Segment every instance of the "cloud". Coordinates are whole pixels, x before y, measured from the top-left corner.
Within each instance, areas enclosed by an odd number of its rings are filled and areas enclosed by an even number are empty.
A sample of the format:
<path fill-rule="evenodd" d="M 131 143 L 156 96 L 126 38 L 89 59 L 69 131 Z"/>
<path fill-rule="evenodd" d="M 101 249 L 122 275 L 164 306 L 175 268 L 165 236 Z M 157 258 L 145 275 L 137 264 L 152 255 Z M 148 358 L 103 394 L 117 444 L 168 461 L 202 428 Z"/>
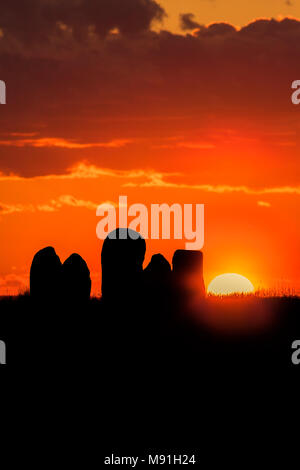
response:
<path fill-rule="evenodd" d="M 94 34 L 100 37 L 104 37 L 110 32 L 117 29 L 123 34 L 134 34 L 149 30 L 153 21 L 161 21 L 165 15 L 163 8 L 154 0 L 51 0 L 32 0 L 28 1 L 20 0 L 1 0 L 1 12 L 0 27 L 4 37 L 8 36 L 24 44 L 31 44 L 35 42 L 43 43 L 63 40 L 67 41 L 70 36 L 82 41 Z M 18 10 L 18 15 L 14 14 Z"/>
<path fill-rule="evenodd" d="M 195 16 L 194 14 L 190 13 L 180 14 L 180 25 L 182 30 L 185 31 L 197 29 L 201 29 L 201 25 L 197 22 L 194 20 Z"/>
<path fill-rule="evenodd" d="M 12 132 L 11 131 L 10 136 L 15 137 L 32 137 L 37 135 L 37 133 L 35 132 Z"/>
<path fill-rule="evenodd" d="M 258 206 L 262 207 L 266 207 L 267 208 L 271 207 L 271 204 L 268 202 L 263 201 L 259 201 L 257 202 Z"/>
<path fill-rule="evenodd" d="M 153 141 L 158 136 L 164 138 L 177 132 L 191 142 L 207 142 L 205 131 L 216 130 L 225 125 L 240 128 L 252 122 L 253 134 L 261 132 L 262 124 L 278 132 L 288 128 L 297 131 L 295 142 L 299 138 L 294 108 L 291 104 L 291 81 L 299 77 L 300 21 L 289 19 L 280 20 L 257 20 L 239 29 L 225 23 L 216 23 L 203 27 L 195 33 L 176 34 L 166 31 L 147 30 L 133 38 L 126 34 L 107 34 L 103 39 L 97 34 L 85 41 L 64 33 L 46 43 L 36 39 L 29 48 L 18 37 L 18 30 L 0 37 L 0 57 L 3 79 L 8 85 L 8 104 L 4 118 L 0 118 L 2 132 L 36 134 L 0 136 L 1 143 L 7 150 L 2 152 L 0 169 L 26 175 L 49 174 L 57 170 L 64 171 L 74 162 L 74 154 L 82 153 L 82 158 L 91 158 L 100 165 L 106 164 L 110 148 L 120 148 L 114 162 L 116 167 L 123 165 L 125 158 L 131 163 L 138 160 L 137 154 L 126 152 L 132 136 L 141 144 L 140 154 L 151 160 L 143 140 Z M 153 166 L 159 167 L 166 158 L 172 158 L 171 152 L 162 159 L 161 152 L 153 152 Z M 294 151 L 288 139 L 283 139 L 278 152 Z M 59 8 L 66 8 L 67 2 L 52 2 Z M 214 155 L 217 165 L 223 157 L 221 152 Z M 218 145 L 230 145 L 220 138 Z M 15 21 L 15 14 L 11 11 L 11 21 Z M 173 122 L 166 121 L 171 115 Z M 57 148 L 56 156 L 51 150 Z"/>
<path fill-rule="evenodd" d="M 15 204 L 11 204 L 1 203 L 0 201 L 0 216 L 2 215 L 6 215 L 15 213 L 30 212 L 34 212 L 35 210 L 34 205 L 30 204 L 31 205 Z"/>
<path fill-rule="evenodd" d="M 189 189 L 218 194 L 231 193 L 242 193 L 250 195 L 277 194 L 300 195 L 300 186 L 279 186 L 258 188 L 242 185 L 235 186 L 229 185 L 192 184 L 168 181 L 165 178 L 178 177 L 184 178 L 184 175 L 174 172 L 161 172 L 151 169 L 146 170 L 142 169 L 122 170 L 102 168 L 82 162 L 70 168 L 65 174 L 56 174 L 26 178 L 12 174 L 8 175 L 0 174 L 0 181 L 10 182 L 48 180 L 97 179 L 103 177 L 108 177 L 126 180 L 137 180 L 122 183 L 122 187 L 132 187 L 149 188 L 153 187 L 183 189 Z M 72 196 L 61 196 L 62 199 L 57 200 L 56 202 L 52 201 L 51 207 L 58 207 L 61 205 L 73 205 L 80 206 L 80 201 L 72 199 Z M 93 208 L 99 204 L 82 201 L 82 206 Z M 15 207 L 14 212 L 18 212 L 18 206 L 12 206 Z M 32 206 L 26 206 L 28 210 L 32 211 Z M 45 210 L 49 210 L 49 206 L 45 206 Z"/>
<path fill-rule="evenodd" d="M 164 144 L 156 146 L 155 148 L 167 149 L 178 148 L 182 148 L 198 150 L 207 150 L 215 148 L 215 144 L 207 142 L 196 142 L 192 141 L 188 142 L 189 141 L 185 142 L 177 142 L 173 144 Z"/>
<path fill-rule="evenodd" d="M 21 181 L 26 179 L 13 173 L 10 173 L 6 174 L 2 172 L 0 172 L 0 182 L 6 182 Z"/>
<path fill-rule="evenodd" d="M 219 22 L 217 23 L 213 23 L 209 25 L 206 27 L 201 27 L 194 33 L 196 37 L 207 37 L 224 36 L 229 34 L 233 34 L 237 33 L 237 29 L 235 27 L 228 23 L 223 22 Z"/>
<path fill-rule="evenodd" d="M 91 210 L 96 210 L 99 204 L 89 201 L 78 199 L 71 195 L 63 195 L 59 197 L 59 198 L 55 200 L 55 199 L 51 201 L 52 206 L 58 209 L 59 209 L 65 206 L 80 208 L 83 208 Z"/>
<path fill-rule="evenodd" d="M 53 174 L 40 176 L 36 176 L 29 178 L 22 177 L 15 174 L 8 174 L 0 173 L 0 181 L 15 182 L 21 181 L 42 180 L 58 180 L 81 179 L 94 179 L 102 177 L 108 177 L 125 179 L 140 178 L 152 179 L 153 175 L 156 175 L 156 172 L 152 170 L 137 169 L 127 170 L 122 170 L 97 167 L 97 166 L 88 164 L 84 162 L 81 162 L 69 168 L 66 173 L 60 174 Z M 164 173 L 165 176 L 174 176 L 178 173 L 173 173 Z"/>
<path fill-rule="evenodd" d="M 83 143 L 77 142 L 73 140 L 69 140 L 61 138 L 49 137 L 43 137 L 41 138 L 12 139 L 0 140 L 0 146 L 6 146 L 25 147 L 27 146 L 39 148 L 48 147 L 57 147 L 69 149 L 76 149 L 99 148 L 119 148 L 128 145 L 134 141 L 131 139 L 115 139 L 111 141 L 105 142 L 97 142 Z M 19 135 L 18 133 L 13 135 Z"/>
<path fill-rule="evenodd" d="M 111 201 L 107 201 L 100 203 L 93 202 L 88 200 L 77 199 L 77 198 L 71 195 L 62 195 L 57 198 L 50 201 L 46 204 L 12 204 L 0 203 L 0 216 L 29 212 L 33 213 L 36 212 L 56 212 L 61 209 L 65 207 L 82 208 L 90 210 L 96 210 L 100 204 L 106 205 L 107 204 L 117 207 L 117 204 Z"/>
<path fill-rule="evenodd" d="M 248 195 L 279 194 L 300 195 L 300 186 L 282 186 L 276 187 L 254 188 L 247 186 L 220 185 L 202 184 L 190 184 L 165 181 L 163 173 L 154 172 L 148 175 L 148 181 L 140 183 L 138 182 L 132 182 L 124 184 L 125 187 L 137 187 L 148 188 L 155 187 L 179 189 L 199 190 L 200 191 L 219 194 L 230 193 L 243 193 Z"/>

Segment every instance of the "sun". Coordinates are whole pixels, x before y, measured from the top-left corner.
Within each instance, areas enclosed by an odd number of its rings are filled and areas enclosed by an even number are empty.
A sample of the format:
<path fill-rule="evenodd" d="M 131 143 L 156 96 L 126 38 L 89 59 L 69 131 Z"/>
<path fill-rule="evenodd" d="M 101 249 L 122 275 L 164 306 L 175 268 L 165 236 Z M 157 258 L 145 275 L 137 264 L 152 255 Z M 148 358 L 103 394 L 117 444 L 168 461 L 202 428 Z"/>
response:
<path fill-rule="evenodd" d="M 254 287 L 252 283 L 245 277 L 241 275 L 234 273 L 226 273 L 217 276 L 212 280 L 208 286 L 207 292 L 214 295 L 220 295 L 243 294 L 248 294 L 254 292 Z"/>

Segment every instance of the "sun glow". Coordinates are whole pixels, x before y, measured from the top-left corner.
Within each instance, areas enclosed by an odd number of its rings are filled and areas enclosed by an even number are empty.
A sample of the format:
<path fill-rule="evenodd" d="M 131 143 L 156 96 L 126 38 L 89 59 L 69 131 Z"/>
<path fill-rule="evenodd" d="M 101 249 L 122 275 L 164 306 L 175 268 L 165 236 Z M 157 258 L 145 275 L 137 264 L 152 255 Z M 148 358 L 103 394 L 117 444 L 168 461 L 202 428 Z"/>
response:
<path fill-rule="evenodd" d="M 245 277 L 241 275 L 234 273 L 226 273 L 216 276 L 210 283 L 207 290 L 209 294 L 218 295 L 245 294 L 249 294 L 254 292 L 254 287 L 252 283 Z"/>

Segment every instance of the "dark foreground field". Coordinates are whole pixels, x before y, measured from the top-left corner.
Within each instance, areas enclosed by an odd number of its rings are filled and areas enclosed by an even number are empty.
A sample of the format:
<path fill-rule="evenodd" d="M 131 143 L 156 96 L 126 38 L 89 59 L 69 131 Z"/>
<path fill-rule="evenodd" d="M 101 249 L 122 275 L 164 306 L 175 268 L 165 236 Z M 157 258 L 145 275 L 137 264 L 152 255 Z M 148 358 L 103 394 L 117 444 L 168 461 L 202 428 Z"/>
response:
<path fill-rule="evenodd" d="M 292 343 L 300 338 L 300 297 L 265 297 L 247 296 L 209 297 L 192 306 L 184 307 L 179 303 L 171 306 L 160 298 L 143 299 L 141 304 L 129 304 L 119 299 L 112 305 L 108 305 L 95 298 L 81 305 L 66 301 L 59 305 L 46 298 L 42 303 L 34 303 L 28 294 L 17 297 L 2 297 L 0 301 L 0 338 L 7 344 L 7 365 L 21 367 L 25 357 L 27 364 L 48 367 L 64 364 L 71 368 L 76 364 L 89 365 L 114 369 L 126 362 L 126 371 L 131 369 L 141 361 L 146 361 L 149 367 L 159 367 L 166 360 L 169 367 L 176 367 L 182 360 L 186 365 L 195 364 L 203 370 L 213 368 L 256 368 L 267 370 L 287 370 L 296 368 L 291 359 L 293 352 Z"/>
<path fill-rule="evenodd" d="M 114 305 L 107 305 L 98 299 L 92 299 L 84 305 L 75 305 L 71 301 L 57 306 L 47 299 L 41 304 L 33 303 L 28 294 L 17 298 L 2 298 L 0 302 L 0 338 L 7 344 L 7 371 L 26 378 L 15 387 L 20 400 L 28 386 L 36 408 L 40 410 L 42 422 L 55 417 L 56 434 L 64 431 L 56 425 L 66 420 L 68 427 L 73 422 L 74 439 L 78 438 L 78 425 L 87 437 L 90 454 L 107 455 L 111 452 L 123 452 L 124 456 L 136 451 L 140 456 L 143 451 L 198 449 L 203 462 L 229 462 L 243 449 L 243 458 L 257 460 L 258 445 L 265 451 L 267 463 L 276 458 L 279 418 L 290 416 L 287 405 L 296 406 L 291 394 L 295 388 L 289 381 L 299 375 L 300 367 L 292 363 L 292 343 L 300 337 L 299 315 L 300 299 L 295 297 L 285 298 L 264 298 L 250 297 L 208 298 L 192 308 L 183 309 L 181 303 L 171 306 L 155 297 L 143 300 L 143 306 L 127 304 L 118 298 Z M 280 433 L 287 429 L 280 423 Z"/>

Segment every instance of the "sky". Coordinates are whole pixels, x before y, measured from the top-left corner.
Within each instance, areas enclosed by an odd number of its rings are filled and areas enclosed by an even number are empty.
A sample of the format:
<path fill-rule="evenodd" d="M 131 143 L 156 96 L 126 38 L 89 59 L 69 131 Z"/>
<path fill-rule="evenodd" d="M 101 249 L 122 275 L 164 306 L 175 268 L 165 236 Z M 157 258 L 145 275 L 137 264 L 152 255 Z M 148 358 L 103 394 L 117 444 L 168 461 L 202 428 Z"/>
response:
<path fill-rule="evenodd" d="M 173 31 L 180 32 L 180 30 L 178 18 L 180 14 L 189 13 L 193 13 L 200 24 L 208 24 L 216 22 L 228 22 L 238 27 L 241 27 L 257 18 L 270 18 L 295 17 L 299 18 L 300 14 L 300 4 L 299 0 L 250 0 L 180 0 L 161 0 L 160 4 L 164 7 L 168 15 L 163 25 L 168 29 Z"/>
<path fill-rule="evenodd" d="M 28 288 L 29 267 L 34 253 L 45 246 L 54 246 L 62 261 L 75 251 L 85 258 L 91 271 L 94 295 L 99 295 L 101 283 L 101 241 L 96 238 L 96 207 L 103 202 L 117 203 L 120 195 L 128 195 L 128 204 L 177 203 L 205 204 L 204 272 L 206 285 L 217 275 L 227 272 L 235 272 L 248 278 L 256 288 L 300 290 L 299 261 L 299 144 L 300 108 L 291 103 L 291 83 L 300 77 L 300 3 L 296 0 L 290 5 L 283 1 L 188 0 L 181 2 L 174 0 L 78 0 L 21 2 L 4 0 L 0 8 L 0 79 L 7 83 L 7 104 L 0 107 L 0 294 L 13 294 Z M 184 247 L 184 241 L 147 240 L 145 267 L 153 254 L 160 251 L 171 263 L 173 250 Z"/>

